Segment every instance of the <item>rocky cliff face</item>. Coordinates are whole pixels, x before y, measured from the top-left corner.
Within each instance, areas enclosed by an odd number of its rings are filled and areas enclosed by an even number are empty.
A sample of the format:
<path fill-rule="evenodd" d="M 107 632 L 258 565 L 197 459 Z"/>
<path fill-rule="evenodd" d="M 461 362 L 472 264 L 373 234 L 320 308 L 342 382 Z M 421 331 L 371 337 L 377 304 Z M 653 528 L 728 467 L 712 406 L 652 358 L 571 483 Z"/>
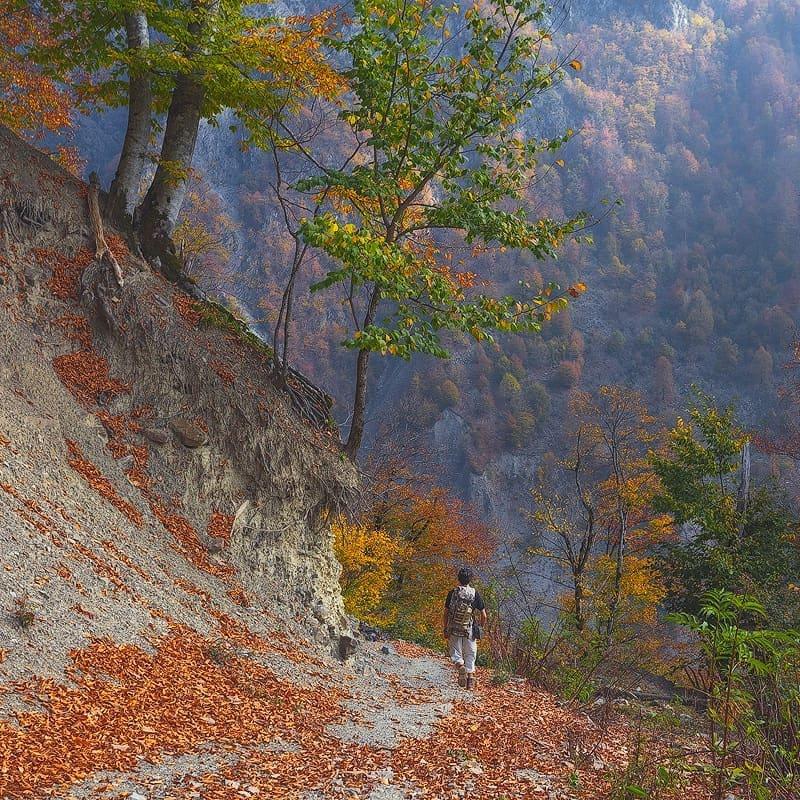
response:
<path fill-rule="evenodd" d="M 581 19 L 589 23 L 600 22 L 617 17 L 628 19 L 641 19 L 660 27 L 675 29 L 683 28 L 688 23 L 688 8 L 681 0 L 563 0 L 556 6 L 564 9 L 569 16 Z"/>

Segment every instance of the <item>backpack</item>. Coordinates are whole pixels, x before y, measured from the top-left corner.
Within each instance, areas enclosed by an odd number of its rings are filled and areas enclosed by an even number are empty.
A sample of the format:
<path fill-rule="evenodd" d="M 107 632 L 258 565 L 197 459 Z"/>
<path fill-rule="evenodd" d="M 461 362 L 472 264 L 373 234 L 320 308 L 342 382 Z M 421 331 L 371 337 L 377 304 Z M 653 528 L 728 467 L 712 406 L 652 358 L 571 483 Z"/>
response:
<path fill-rule="evenodd" d="M 468 637 L 472 634 L 473 612 L 473 603 L 475 599 L 475 588 L 468 586 L 458 586 L 453 590 L 448 611 L 448 634 L 461 637 Z"/>

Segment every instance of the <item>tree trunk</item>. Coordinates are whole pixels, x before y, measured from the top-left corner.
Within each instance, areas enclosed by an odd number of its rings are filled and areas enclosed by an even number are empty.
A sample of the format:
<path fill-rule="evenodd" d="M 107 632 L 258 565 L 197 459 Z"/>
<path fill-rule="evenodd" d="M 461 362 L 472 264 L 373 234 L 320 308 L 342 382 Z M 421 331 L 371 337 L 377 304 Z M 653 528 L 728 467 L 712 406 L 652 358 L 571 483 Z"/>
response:
<path fill-rule="evenodd" d="M 751 468 L 751 457 L 750 442 L 748 439 L 743 445 L 741 457 L 741 475 L 739 487 L 737 495 L 737 510 L 740 514 L 744 514 L 748 508 L 750 492 Z"/>
<path fill-rule="evenodd" d="M 150 73 L 129 72 L 127 128 L 115 176 L 110 188 L 106 204 L 106 214 L 118 224 L 131 229 L 139 192 L 147 170 L 147 155 L 152 119 L 152 90 Z M 143 11 L 135 11 L 126 15 L 125 21 L 128 50 L 146 50 L 149 46 L 149 32 L 147 18 Z"/>
<path fill-rule="evenodd" d="M 143 254 L 148 257 L 159 257 L 169 274 L 177 265 L 163 263 L 165 256 L 175 258 L 172 236 L 187 192 L 188 173 L 195 149 L 205 92 L 202 80 L 193 75 L 178 75 L 176 80 L 168 113 L 166 126 L 158 166 L 152 183 L 139 209 L 138 216 L 138 231 Z"/>
<path fill-rule="evenodd" d="M 352 419 L 348 437 L 344 450 L 350 459 L 355 461 L 362 442 L 365 424 L 367 377 L 369 359 L 371 351 L 363 349 L 358 352 L 356 368 L 356 383 L 354 397 Z"/>
<path fill-rule="evenodd" d="M 583 613 L 583 595 L 582 576 L 578 575 L 574 575 L 574 593 L 575 617 L 576 627 L 578 631 L 583 631 L 585 624 Z"/>
<path fill-rule="evenodd" d="M 367 392 L 368 368 L 371 351 L 362 348 L 358 353 L 356 368 L 356 381 L 354 395 L 352 419 L 347 441 L 343 450 L 353 462 L 355 461 L 362 442 L 365 424 Z M 372 291 L 367 309 L 365 313 L 362 328 L 366 328 L 373 324 L 376 313 L 381 300 L 381 292 L 376 286 Z"/>
<path fill-rule="evenodd" d="M 180 277 L 181 267 L 171 240 L 185 196 L 205 98 L 205 84 L 201 72 L 178 73 L 175 80 L 157 170 L 146 195 L 138 211 L 138 233 L 144 256 L 160 258 L 163 272 L 175 281 Z M 189 47 L 187 54 L 190 59 L 201 51 L 203 35 L 220 8 L 218 0 L 212 0 L 207 4 L 202 0 L 192 0 L 191 9 L 199 13 L 198 20 L 190 23 L 187 29 L 194 41 Z"/>
<path fill-rule="evenodd" d="M 617 545 L 616 560 L 613 594 L 609 606 L 609 612 L 606 633 L 606 647 L 609 649 L 613 641 L 613 635 L 617 612 L 621 603 L 622 597 L 622 582 L 624 570 L 624 559 L 627 542 L 627 514 L 625 511 L 620 517 L 619 541 Z"/>
<path fill-rule="evenodd" d="M 95 240 L 95 259 L 99 264 L 108 268 L 113 275 L 117 286 L 121 289 L 124 285 L 124 277 L 120 266 L 114 254 L 110 249 L 105 238 L 102 218 L 100 213 L 99 196 L 100 189 L 98 176 L 96 172 L 92 172 L 90 177 L 88 197 L 88 201 L 90 220 Z"/>

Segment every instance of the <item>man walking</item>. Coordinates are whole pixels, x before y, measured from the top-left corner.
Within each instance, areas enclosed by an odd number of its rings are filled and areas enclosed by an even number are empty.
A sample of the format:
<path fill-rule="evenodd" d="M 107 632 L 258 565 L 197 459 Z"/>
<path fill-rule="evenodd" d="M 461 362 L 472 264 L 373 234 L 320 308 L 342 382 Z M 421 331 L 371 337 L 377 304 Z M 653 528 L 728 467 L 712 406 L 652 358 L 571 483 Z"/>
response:
<path fill-rule="evenodd" d="M 477 641 L 481 635 L 481 626 L 485 625 L 487 617 L 483 599 L 478 591 L 470 585 L 475 576 L 469 568 L 463 567 L 458 572 L 458 586 L 450 590 L 445 601 L 444 622 L 444 635 L 447 641 L 450 658 L 458 667 L 458 685 L 471 690 L 475 687 L 475 664 L 477 653 Z"/>

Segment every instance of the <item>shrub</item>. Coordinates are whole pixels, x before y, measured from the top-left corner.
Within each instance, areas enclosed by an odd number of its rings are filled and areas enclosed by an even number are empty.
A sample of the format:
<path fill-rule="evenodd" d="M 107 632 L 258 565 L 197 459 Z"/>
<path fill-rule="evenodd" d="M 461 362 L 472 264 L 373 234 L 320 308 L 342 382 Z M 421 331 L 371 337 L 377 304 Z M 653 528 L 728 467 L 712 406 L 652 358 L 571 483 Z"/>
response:
<path fill-rule="evenodd" d="M 27 630 L 33 625 L 36 620 L 36 612 L 30 603 L 27 593 L 16 599 L 12 608 L 11 615 L 13 620 L 21 630 Z"/>
<path fill-rule="evenodd" d="M 579 363 L 575 361 L 565 360 L 560 363 L 555 372 L 553 378 L 554 384 L 558 387 L 567 389 L 572 388 L 577 384 L 580 378 L 581 370 Z"/>
<path fill-rule="evenodd" d="M 528 442 L 536 427 L 537 421 L 536 417 L 528 411 L 518 411 L 520 412 L 506 414 L 505 419 L 507 427 L 508 440 L 513 447 L 517 448 L 521 448 Z"/>
<path fill-rule="evenodd" d="M 500 383 L 500 394 L 505 400 L 510 400 L 520 395 L 521 390 L 521 386 L 518 380 L 510 372 L 506 372 L 503 376 Z"/>
<path fill-rule="evenodd" d="M 534 416 L 538 422 L 544 421 L 550 412 L 550 397 L 547 389 L 541 382 L 533 381 L 525 387 L 525 401 L 528 409 Z"/>
<path fill-rule="evenodd" d="M 772 630 L 763 626 L 768 617 L 764 606 L 752 597 L 715 589 L 704 594 L 698 614 L 676 613 L 669 618 L 697 635 L 702 659 L 701 670 L 689 668 L 687 674 L 708 697 L 710 722 L 709 747 L 715 800 L 722 800 L 733 786 L 746 784 L 753 798 L 784 800 L 797 797 L 800 789 L 800 632 Z"/>
<path fill-rule="evenodd" d="M 438 385 L 437 390 L 439 402 L 441 408 L 449 408 L 457 406 L 461 399 L 460 391 L 457 385 L 450 379 L 445 379 L 442 383 Z"/>
<path fill-rule="evenodd" d="M 624 334 L 619 330 L 615 330 L 609 337 L 607 343 L 608 352 L 617 353 L 622 351 L 626 342 Z"/>
<path fill-rule="evenodd" d="M 492 685 L 499 686 L 505 685 L 510 679 L 510 674 L 508 671 L 501 669 L 494 671 L 491 680 Z"/>

